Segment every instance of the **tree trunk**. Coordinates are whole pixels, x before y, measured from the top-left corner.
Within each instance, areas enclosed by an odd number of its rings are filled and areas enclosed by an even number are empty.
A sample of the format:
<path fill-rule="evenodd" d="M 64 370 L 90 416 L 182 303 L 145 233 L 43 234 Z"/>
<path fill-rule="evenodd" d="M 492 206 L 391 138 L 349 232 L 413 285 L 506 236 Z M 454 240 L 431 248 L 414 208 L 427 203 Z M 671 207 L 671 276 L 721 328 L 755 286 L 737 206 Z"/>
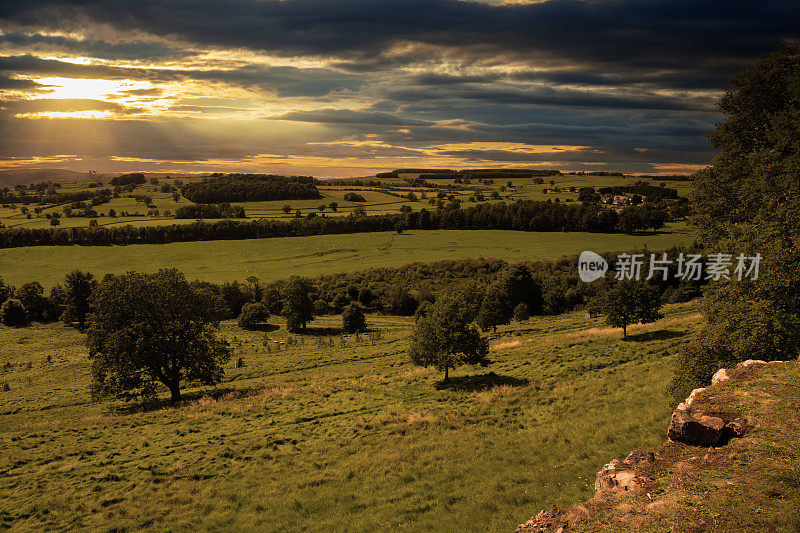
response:
<path fill-rule="evenodd" d="M 626 332 L 627 328 L 627 324 L 624 324 L 623 327 L 623 338 L 627 338 L 627 334 Z"/>
<path fill-rule="evenodd" d="M 180 388 L 178 383 L 173 383 L 168 385 L 171 395 L 171 402 L 177 402 L 181 400 L 181 393 Z"/>
<path fill-rule="evenodd" d="M 449 377 L 449 367 L 447 367 L 446 366 L 445 371 L 444 381 L 448 381 Z"/>

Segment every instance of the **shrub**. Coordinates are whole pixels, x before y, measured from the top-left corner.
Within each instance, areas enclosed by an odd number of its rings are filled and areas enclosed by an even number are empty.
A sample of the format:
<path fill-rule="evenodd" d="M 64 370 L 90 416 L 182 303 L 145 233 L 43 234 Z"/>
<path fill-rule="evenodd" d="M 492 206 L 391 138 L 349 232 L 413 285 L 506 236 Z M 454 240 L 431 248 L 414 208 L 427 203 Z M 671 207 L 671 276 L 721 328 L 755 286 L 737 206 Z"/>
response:
<path fill-rule="evenodd" d="M 353 302 L 345 307 L 342 314 L 342 323 L 344 331 L 348 333 L 353 333 L 366 330 L 366 322 L 362 307 L 360 304 Z"/>
<path fill-rule="evenodd" d="M 30 322 L 28 315 L 24 306 L 20 300 L 11 298 L 5 301 L 0 308 L 0 322 L 7 326 L 18 327 L 27 326 Z"/>
<path fill-rule="evenodd" d="M 269 310 L 267 308 L 263 303 L 259 302 L 245 304 L 242 308 L 242 311 L 238 319 L 239 328 L 248 329 L 254 329 L 265 322 L 270 316 Z"/>
<path fill-rule="evenodd" d="M 529 307 L 526 303 L 522 302 L 515 307 L 513 311 L 513 317 L 515 321 L 519 322 L 523 322 L 528 320 L 531 316 Z"/>
<path fill-rule="evenodd" d="M 363 196 L 357 193 L 353 192 L 349 192 L 344 195 L 344 200 L 354 202 L 365 202 L 366 200 Z"/>

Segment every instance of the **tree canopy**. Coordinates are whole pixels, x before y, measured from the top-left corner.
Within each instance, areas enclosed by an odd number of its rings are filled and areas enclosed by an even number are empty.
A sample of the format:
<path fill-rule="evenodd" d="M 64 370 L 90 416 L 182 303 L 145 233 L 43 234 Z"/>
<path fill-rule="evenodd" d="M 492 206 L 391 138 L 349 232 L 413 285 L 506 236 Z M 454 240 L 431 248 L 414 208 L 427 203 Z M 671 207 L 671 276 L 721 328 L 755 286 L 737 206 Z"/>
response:
<path fill-rule="evenodd" d="M 152 397 L 157 393 L 157 384 L 161 383 L 169 389 L 173 401 L 180 400 L 182 383 L 193 382 L 209 385 L 219 382 L 223 375 L 222 365 L 230 358 L 228 345 L 216 337 L 217 322 L 214 305 L 210 305 L 205 295 L 193 289 L 179 271 L 163 269 L 153 275 L 133 272 L 118 276 L 109 276 L 98 286 L 93 298 L 93 307 L 87 339 L 92 367 L 92 393 L 94 397 L 113 395 L 129 399 L 139 396 Z"/>
<path fill-rule="evenodd" d="M 659 312 L 662 304 L 657 288 L 646 283 L 633 280 L 618 281 L 608 292 L 598 293 L 590 304 L 590 308 L 593 313 L 606 315 L 606 321 L 610 326 L 623 328 L 623 337 L 627 337 L 627 327 L 632 324 L 653 322 L 663 316 Z"/>
<path fill-rule="evenodd" d="M 470 324 L 474 316 L 468 311 L 469 307 L 459 295 L 446 295 L 437 300 L 428 313 L 419 317 L 414 329 L 410 351 L 410 357 L 413 363 L 425 367 L 433 367 L 445 373 L 444 380 L 449 379 L 449 370 L 463 364 L 478 364 L 485 366 L 489 364 L 488 356 L 488 342 L 480 336 L 478 329 Z"/>
<path fill-rule="evenodd" d="M 675 398 L 682 398 L 689 390 L 708 380 L 716 369 L 747 359 L 796 359 L 800 353 L 800 249 L 797 244 L 800 237 L 800 73 L 800 44 L 796 42 L 784 46 L 734 78 L 730 90 L 720 99 L 719 108 L 726 117 L 708 136 L 711 146 L 719 151 L 711 166 L 695 174 L 693 197 L 694 211 L 693 220 L 708 250 L 752 257 L 759 253 L 761 266 L 757 280 L 735 276 L 712 282 L 705 292 L 704 311 L 708 323 L 698 335 L 691 350 L 682 355 L 672 387 Z"/>

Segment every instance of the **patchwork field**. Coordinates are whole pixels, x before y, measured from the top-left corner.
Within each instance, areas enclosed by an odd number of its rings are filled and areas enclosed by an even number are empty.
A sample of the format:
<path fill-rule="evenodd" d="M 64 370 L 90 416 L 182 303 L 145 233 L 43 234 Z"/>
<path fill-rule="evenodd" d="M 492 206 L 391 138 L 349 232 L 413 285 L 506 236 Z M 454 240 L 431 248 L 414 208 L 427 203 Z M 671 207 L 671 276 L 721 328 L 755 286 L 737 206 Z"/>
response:
<path fill-rule="evenodd" d="M 402 179 L 380 179 L 383 184 L 404 189 L 389 193 L 368 187 L 337 186 L 335 178 L 318 187 L 323 198 L 310 200 L 286 200 L 233 203 L 244 207 L 248 218 L 270 218 L 289 219 L 295 216 L 294 211 L 299 209 L 303 215 L 313 212 L 320 213 L 319 207 L 335 201 L 338 205 L 336 213 L 327 207 L 324 212 L 326 216 L 346 216 L 357 206 L 362 206 L 370 214 L 396 213 L 404 204 L 415 210 L 431 207 L 428 200 L 409 201 L 396 196 L 413 190 L 419 198 L 424 193 L 433 199 L 438 192 L 434 190 L 410 186 Z M 465 189 L 448 192 L 461 200 L 464 206 L 472 205 L 469 199 L 475 192 L 469 187 L 478 186 L 484 190 L 485 202 L 492 203 L 503 201 L 510 202 L 524 199 L 541 201 L 546 200 L 577 201 L 578 192 L 541 193 L 550 187 L 550 178 L 558 188 L 570 187 L 632 185 L 638 178 L 606 176 L 582 176 L 566 174 L 545 179 L 545 184 L 535 184 L 531 178 L 515 178 L 508 180 L 496 180 L 492 185 L 458 185 Z M 144 184 L 137 187 L 130 195 L 146 195 L 152 198 L 152 209 L 126 194 L 94 208 L 100 216 L 96 220 L 100 226 L 141 225 L 156 225 L 193 222 L 194 220 L 177 220 L 171 216 L 177 208 L 193 204 L 184 197 L 173 199 L 172 194 L 160 192 L 160 184 L 176 182 L 177 178 L 167 179 L 161 178 L 159 185 Z M 49 228 L 49 221 L 44 215 L 62 211 L 63 205 L 43 206 L 42 213 L 29 219 L 20 209 L 0 206 L 0 222 L 7 227 Z M 61 217 L 61 227 L 83 227 L 89 225 L 89 219 L 82 217 Z M 681 196 L 687 195 L 692 183 L 688 181 L 668 181 L 665 186 L 677 189 Z M 85 183 L 64 184 L 60 192 L 73 192 L 87 189 Z M 344 195 L 355 190 L 364 197 L 365 202 L 344 201 Z M 432 182 L 441 185 L 452 184 L 453 180 L 437 180 Z M 184 182 L 201 179 L 197 177 L 180 177 Z M 288 204 L 293 211 L 287 215 L 282 208 Z M 652 185 L 659 186 L 659 180 L 643 180 Z M 112 209 L 118 214 L 115 218 L 107 216 Z M 490 192 L 496 192 L 500 197 L 492 199 Z M 403 174 L 412 179 L 416 174 Z M 124 212 L 131 216 L 120 216 Z"/>
<path fill-rule="evenodd" d="M 510 260 L 538 260 L 577 254 L 586 249 L 598 252 L 630 250 L 645 245 L 652 250 L 665 249 L 678 244 L 689 244 L 694 240 L 681 222 L 657 234 L 635 235 L 587 233 L 547 233 L 489 230 L 413 230 L 400 235 L 390 232 L 247 240 L 213 241 L 144 245 L 112 246 L 29 247 L 0 250 L 0 272 L 6 283 L 20 284 L 34 279 L 46 287 L 63 280 L 65 274 L 75 269 L 90 271 L 100 278 L 106 273 L 120 273 L 130 270 L 151 272 L 163 268 L 177 267 L 189 278 L 216 282 L 241 280 L 254 275 L 263 280 L 281 279 L 293 275 L 309 276 L 384 266 L 396 266 L 412 262 L 476 257 L 499 258 Z"/>
<path fill-rule="evenodd" d="M 651 325 L 629 327 L 629 340 L 581 312 L 501 326 L 490 338 L 492 365 L 488 368 L 459 368 L 448 388 L 437 389 L 438 372 L 411 366 L 406 355 L 412 319 L 367 316 L 371 332 L 357 337 L 338 334 L 339 316 L 316 319 L 306 335 L 288 335 L 277 320 L 269 332 L 245 332 L 228 323 L 221 328 L 245 366 L 227 365 L 225 382 L 216 389 L 190 389 L 183 405 L 134 407 L 115 402 L 91 403 L 88 396 L 89 366 L 81 334 L 57 324 L 21 329 L 0 328 L 0 385 L 0 434 L 0 525 L 20 530 L 81 528 L 164 530 L 229 529 L 340 531 L 348 530 L 511 531 L 520 520 L 556 503 L 572 502 L 591 495 L 595 472 L 611 457 L 661 442 L 671 409 L 665 388 L 672 373 L 671 362 L 699 320 L 695 303 L 666 306 L 665 318 Z"/>

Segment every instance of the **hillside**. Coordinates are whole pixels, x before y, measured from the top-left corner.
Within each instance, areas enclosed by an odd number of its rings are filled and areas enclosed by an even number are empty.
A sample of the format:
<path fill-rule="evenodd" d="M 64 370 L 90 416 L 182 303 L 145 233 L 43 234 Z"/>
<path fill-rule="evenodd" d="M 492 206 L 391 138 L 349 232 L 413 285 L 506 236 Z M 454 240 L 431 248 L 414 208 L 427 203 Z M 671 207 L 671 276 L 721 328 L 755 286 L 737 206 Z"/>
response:
<path fill-rule="evenodd" d="M 86 173 L 73 171 L 64 169 L 27 169 L 22 169 L 0 170 L 0 188 L 5 187 L 11 187 L 21 184 L 27 184 L 44 181 L 51 181 L 59 183 L 71 183 L 80 180 L 87 180 L 91 178 Z"/>
<path fill-rule="evenodd" d="M 449 531 L 510 531 L 525 513 L 589 497 L 597 465 L 638 445 L 656 446 L 670 415 L 667 388 L 674 359 L 700 321 L 695 303 L 667 306 L 659 323 L 629 328 L 629 338 L 580 312 L 531 319 L 499 328 L 490 338 L 490 367 L 462 367 L 451 374 L 451 385 L 440 387 L 441 373 L 411 365 L 407 351 L 413 318 L 367 315 L 369 332 L 359 336 L 341 334 L 339 315 L 313 320 L 306 335 L 287 334 L 279 317 L 266 331 L 244 331 L 229 322 L 221 330 L 236 350 L 220 386 L 187 388 L 183 404 L 127 405 L 111 401 L 92 403 L 88 392 L 90 365 L 81 333 L 57 323 L 20 329 L 0 328 L 0 526 L 20 530 L 80 528 L 130 530 L 384 531 L 391 529 Z"/>
<path fill-rule="evenodd" d="M 629 490 L 620 487 L 608 489 L 609 464 L 597 478 L 605 486 L 591 499 L 573 507 L 547 509 L 517 530 L 521 533 L 565 531 L 585 532 L 614 531 L 797 531 L 800 525 L 800 422 L 797 415 L 800 404 L 800 393 L 796 385 L 800 379 L 800 363 L 793 361 L 788 363 L 752 364 L 727 371 L 730 378 L 699 391 L 691 402 L 691 410 L 724 419 L 736 419 L 746 423 L 743 437 L 720 443 L 717 447 L 695 446 L 669 440 L 656 449 L 652 461 L 646 452 L 639 451 L 624 463 L 614 463 L 619 471 L 635 473 L 635 481 L 626 480 Z"/>

